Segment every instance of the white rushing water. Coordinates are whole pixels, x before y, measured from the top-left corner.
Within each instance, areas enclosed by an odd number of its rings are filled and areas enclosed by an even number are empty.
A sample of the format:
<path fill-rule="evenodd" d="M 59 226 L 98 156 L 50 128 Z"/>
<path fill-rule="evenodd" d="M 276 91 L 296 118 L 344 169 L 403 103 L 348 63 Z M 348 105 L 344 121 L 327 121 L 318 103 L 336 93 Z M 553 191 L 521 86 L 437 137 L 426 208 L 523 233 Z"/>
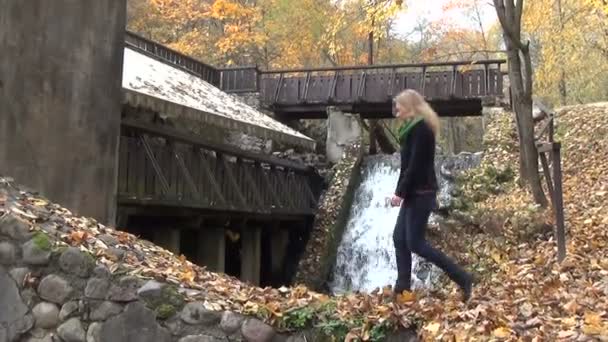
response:
<path fill-rule="evenodd" d="M 362 181 L 356 192 L 342 240 L 339 246 L 333 277 L 329 284 L 332 292 L 337 294 L 352 291 L 370 292 L 375 289 L 394 284 L 397 277 L 397 270 L 392 236 L 399 209 L 388 206 L 387 200 L 394 192 L 399 172 L 399 155 L 389 156 L 379 156 L 367 157 L 362 166 Z M 450 168 L 466 168 L 472 164 L 478 163 L 480 156 L 467 154 L 448 160 L 437 159 L 437 174 L 440 188 L 439 197 L 440 207 L 447 205 L 450 199 L 451 185 L 449 180 Z M 440 270 L 415 254 L 412 254 L 412 288 L 432 288 Z M 430 223 L 436 219 L 432 213 Z"/>

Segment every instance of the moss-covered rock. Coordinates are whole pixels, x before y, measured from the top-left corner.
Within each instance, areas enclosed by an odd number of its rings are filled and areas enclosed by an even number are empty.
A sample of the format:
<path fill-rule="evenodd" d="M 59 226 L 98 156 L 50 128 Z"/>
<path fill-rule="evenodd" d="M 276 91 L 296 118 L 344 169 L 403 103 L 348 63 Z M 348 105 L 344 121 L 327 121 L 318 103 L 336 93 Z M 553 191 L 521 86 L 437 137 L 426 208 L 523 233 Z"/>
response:
<path fill-rule="evenodd" d="M 174 315 L 177 311 L 176 307 L 170 304 L 162 304 L 157 307 L 154 310 L 156 314 L 158 319 L 164 320 L 169 318 Z"/>
<path fill-rule="evenodd" d="M 50 252 L 52 248 L 52 244 L 48 236 L 42 232 L 38 231 L 33 235 L 32 240 L 32 241 L 36 247 L 42 251 L 49 252 Z"/>
<path fill-rule="evenodd" d="M 148 290 L 140 291 L 139 295 L 150 309 L 156 312 L 158 319 L 166 319 L 174 315 L 177 311 L 182 309 L 185 303 L 184 297 L 178 292 L 176 287 L 168 285 L 163 285 L 159 283 L 157 283 L 150 285 L 146 285 L 144 287 L 148 286 Z M 158 285 L 158 289 L 154 287 Z"/>

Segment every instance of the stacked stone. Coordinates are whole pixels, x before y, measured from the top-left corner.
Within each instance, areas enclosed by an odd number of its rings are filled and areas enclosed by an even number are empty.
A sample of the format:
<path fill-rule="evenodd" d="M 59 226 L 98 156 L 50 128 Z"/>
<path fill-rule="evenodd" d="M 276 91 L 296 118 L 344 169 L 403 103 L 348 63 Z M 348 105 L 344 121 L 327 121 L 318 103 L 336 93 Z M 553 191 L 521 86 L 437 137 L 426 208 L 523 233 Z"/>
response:
<path fill-rule="evenodd" d="M 31 230 L 27 223 L 7 213 L 0 220 L 0 342 L 26 341 L 31 342 L 138 342 L 161 341 L 193 342 L 238 341 L 266 342 L 271 341 L 299 341 L 301 337 L 281 335 L 270 326 L 257 319 L 227 311 L 223 312 L 209 310 L 207 301 L 187 302 L 177 287 L 149 279 L 142 279 L 136 276 L 113 273 L 105 266 L 96 264 L 94 256 L 76 247 L 57 247 L 45 233 Z"/>

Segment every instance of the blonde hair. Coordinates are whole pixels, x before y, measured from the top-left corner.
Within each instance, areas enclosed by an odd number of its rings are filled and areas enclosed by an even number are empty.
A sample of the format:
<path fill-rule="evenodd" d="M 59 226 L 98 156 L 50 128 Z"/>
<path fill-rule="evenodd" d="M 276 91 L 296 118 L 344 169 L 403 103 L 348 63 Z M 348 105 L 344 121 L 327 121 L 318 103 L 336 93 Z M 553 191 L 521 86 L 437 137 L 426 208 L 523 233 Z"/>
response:
<path fill-rule="evenodd" d="M 406 89 L 400 93 L 395 97 L 395 101 L 405 108 L 411 108 L 417 115 L 421 115 L 426 123 L 427 123 L 435 135 L 436 136 L 438 135 L 440 126 L 439 118 L 437 114 L 428 103 L 421 94 L 416 91 L 412 89 Z"/>

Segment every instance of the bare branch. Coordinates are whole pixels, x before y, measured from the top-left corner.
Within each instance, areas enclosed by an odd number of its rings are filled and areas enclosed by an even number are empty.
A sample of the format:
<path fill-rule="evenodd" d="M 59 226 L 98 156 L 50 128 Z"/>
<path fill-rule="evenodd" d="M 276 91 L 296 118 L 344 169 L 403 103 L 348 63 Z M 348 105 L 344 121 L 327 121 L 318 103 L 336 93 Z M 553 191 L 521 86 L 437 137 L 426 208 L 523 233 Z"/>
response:
<path fill-rule="evenodd" d="M 506 8 L 503 0 L 493 0 L 494 2 L 498 18 L 504 33 L 511 44 L 512 44 L 522 51 L 526 49 L 525 47 L 519 39 L 519 35 L 512 31 L 512 24 L 514 23 L 509 22 L 510 17 L 512 8 Z M 511 6 L 513 5 L 512 0 L 507 0 L 512 2 L 510 2 Z"/>
<path fill-rule="evenodd" d="M 491 53 L 507 53 L 507 51 L 505 50 L 488 50 L 483 49 L 479 50 L 476 50 L 458 51 L 441 55 L 433 57 L 437 60 L 442 59 L 448 57 L 448 58 L 455 55 L 464 54 L 469 54 L 482 53 L 486 54 Z"/>

